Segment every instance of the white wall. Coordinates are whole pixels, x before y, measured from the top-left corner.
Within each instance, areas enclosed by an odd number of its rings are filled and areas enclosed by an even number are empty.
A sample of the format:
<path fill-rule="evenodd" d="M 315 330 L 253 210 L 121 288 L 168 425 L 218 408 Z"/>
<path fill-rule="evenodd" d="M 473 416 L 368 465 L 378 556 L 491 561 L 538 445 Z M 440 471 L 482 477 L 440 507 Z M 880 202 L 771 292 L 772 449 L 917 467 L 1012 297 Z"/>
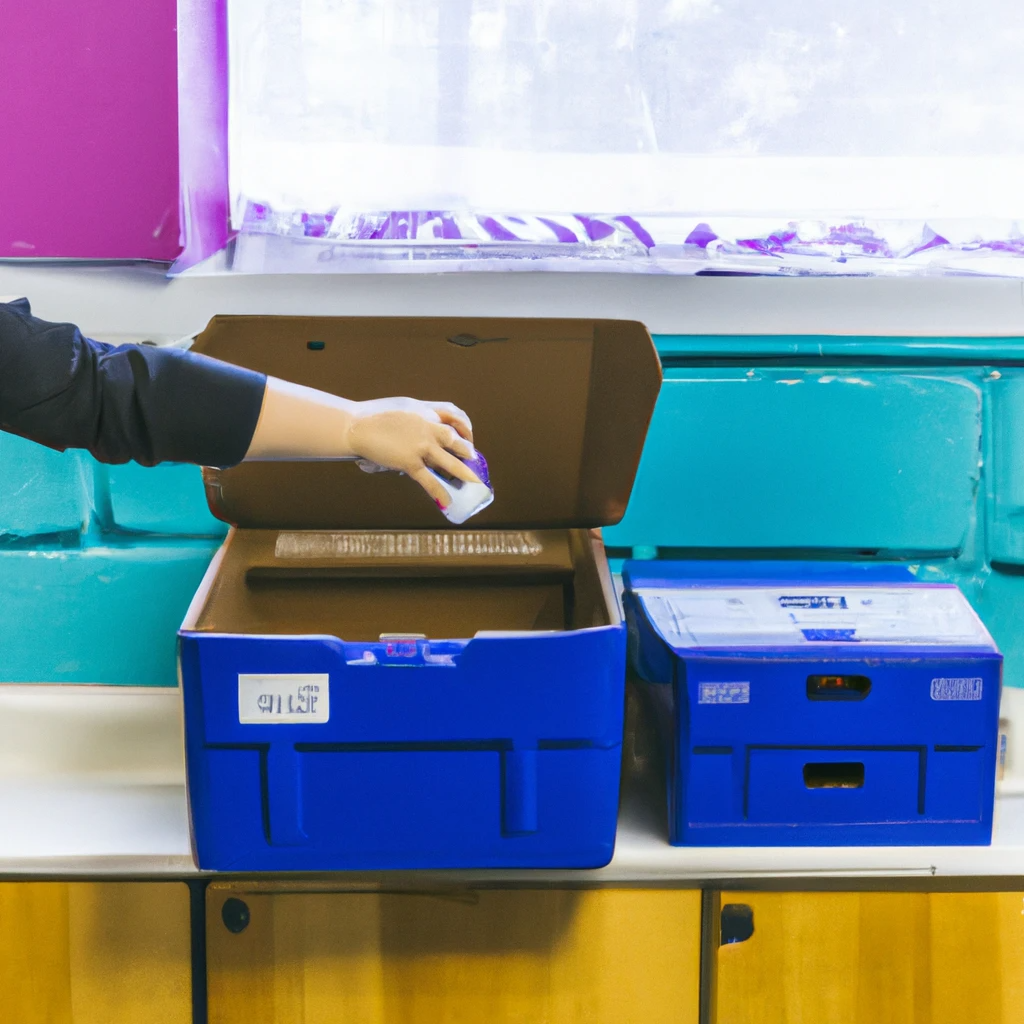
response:
<path fill-rule="evenodd" d="M 521 273 L 483 273 L 454 275 L 286 276 L 257 277 L 229 275 L 166 280 L 159 270 L 135 268 L 26 267 L 0 263 L 0 295 L 28 294 L 39 317 L 73 321 L 95 337 L 172 339 L 198 330 L 215 313 L 303 313 L 369 315 L 525 315 L 627 317 L 643 320 L 654 333 L 794 333 L 972 335 L 1024 335 L 1024 282 L 975 278 L 896 279 L 760 278 L 685 278 L 615 274 Z"/>

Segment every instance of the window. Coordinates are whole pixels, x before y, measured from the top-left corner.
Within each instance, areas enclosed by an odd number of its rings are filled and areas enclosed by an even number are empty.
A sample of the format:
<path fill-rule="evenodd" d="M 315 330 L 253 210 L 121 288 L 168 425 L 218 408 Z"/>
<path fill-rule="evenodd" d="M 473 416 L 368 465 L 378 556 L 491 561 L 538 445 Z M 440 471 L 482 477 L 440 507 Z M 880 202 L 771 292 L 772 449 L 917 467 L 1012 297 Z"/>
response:
<path fill-rule="evenodd" d="M 509 267 L 693 272 L 856 273 L 952 272 L 1024 275 L 1024 72 L 1024 6 L 1017 0 L 902 0 L 897 4 L 869 0 L 610 0 L 230 0 L 230 150 L 236 269 L 285 271 Z"/>

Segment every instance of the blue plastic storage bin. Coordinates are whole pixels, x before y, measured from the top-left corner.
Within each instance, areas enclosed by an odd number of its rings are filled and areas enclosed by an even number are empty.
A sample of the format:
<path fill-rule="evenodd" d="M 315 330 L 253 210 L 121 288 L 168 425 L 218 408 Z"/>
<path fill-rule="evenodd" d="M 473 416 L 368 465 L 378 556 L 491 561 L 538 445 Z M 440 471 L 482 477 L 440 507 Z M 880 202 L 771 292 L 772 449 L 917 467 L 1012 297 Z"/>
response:
<path fill-rule="evenodd" d="M 659 711 L 667 752 L 670 840 L 675 845 L 767 846 L 818 845 L 979 845 L 991 842 L 1002 659 L 985 628 L 955 585 L 920 583 L 906 567 L 817 563 L 630 562 L 624 568 L 625 602 L 633 661 Z"/>
<path fill-rule="evenodd" d="M 657 356 L 643 326 L 616 322 L 411 320 L 218 317 L 197 341 L 197 350 L 303 383 L 340 390 L 353 399 L 403 393 L 454 401 L 473 415 L 476 440 L 488 459 L 497 500 L 463 529 L 450 528 L 416 484 L 392 474 L 364 475 L 350 463 L 253 464 L 207 474 L 208 498 L 216 515 L 234 524 L 194 600 L 179 639 L 194 855 L 202 869 L 244 871 L 599 867 L 612 856 L 617 815 L 623 719 L 626 636 L 602 545 L 591 527 L 618 520 L 625 508 L 661 378 Z"/>

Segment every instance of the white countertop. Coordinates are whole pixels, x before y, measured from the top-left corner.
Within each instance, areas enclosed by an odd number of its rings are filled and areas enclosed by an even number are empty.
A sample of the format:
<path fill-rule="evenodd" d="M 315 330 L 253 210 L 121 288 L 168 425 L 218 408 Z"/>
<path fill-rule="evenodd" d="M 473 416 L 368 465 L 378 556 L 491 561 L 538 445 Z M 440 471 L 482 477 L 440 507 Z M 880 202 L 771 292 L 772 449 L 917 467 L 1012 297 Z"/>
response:
<path fill-rule="evenodd" d="M 196 877 L 190 851 L 182 753 L 179 698 L 176 691 L 109 687 L 0 685 L 0 877 Z M 1011 777 L 998 798 L 994 842 L 990 847 L 742 848 L 671 847 L 666 842 L 661 786 L 642 768 L 626 780 L 615 855 L 609 867 L 595 871 L 498 871 L 426 873 L 415 877 L 447 881 L 699 884 L 711 881 L 937 878 L 988 878 L 1024 876 L 1024 784 Z"/>
<path fill-rule="evenodd" d="M 37 685 L 0 685 L 0 876 L 178 876 L 195 873 L 190 850 L 179 695 L 177 690 L 104 686 Z"/>

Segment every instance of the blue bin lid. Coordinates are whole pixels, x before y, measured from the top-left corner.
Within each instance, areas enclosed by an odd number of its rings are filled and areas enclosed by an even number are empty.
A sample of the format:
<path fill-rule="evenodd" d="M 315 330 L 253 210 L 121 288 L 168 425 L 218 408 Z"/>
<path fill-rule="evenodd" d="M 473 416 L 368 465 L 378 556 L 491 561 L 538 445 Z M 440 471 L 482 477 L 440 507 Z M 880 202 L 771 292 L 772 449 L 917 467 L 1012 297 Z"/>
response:
<path fill-rule="evenodd" d="M 700 650 L 809 651 L 859 657 L 875 650 L 952 650 L 997 652 L 994 642 L 961 591 L 953 584 L 920 582 L 906 566 L 826 563 L 737 562 L 628 562 L 623 570 L 625 589 L 636 596 L 645 616 L 665 642 L 679 654 Z"/>
<path fill-rule="evenodd" d="M 625 589 L 664 587 L 704 586 L 716 581 L 736 585 L 759 585 L 767 582 L 804 584 L 811 581 L 850 584 L 917 583 L 921 582 L 908 565 L 889 563 L 856 563 L 823 561 L 749 560 L 708 560 L 626 561 L 622 573 Z"/>

